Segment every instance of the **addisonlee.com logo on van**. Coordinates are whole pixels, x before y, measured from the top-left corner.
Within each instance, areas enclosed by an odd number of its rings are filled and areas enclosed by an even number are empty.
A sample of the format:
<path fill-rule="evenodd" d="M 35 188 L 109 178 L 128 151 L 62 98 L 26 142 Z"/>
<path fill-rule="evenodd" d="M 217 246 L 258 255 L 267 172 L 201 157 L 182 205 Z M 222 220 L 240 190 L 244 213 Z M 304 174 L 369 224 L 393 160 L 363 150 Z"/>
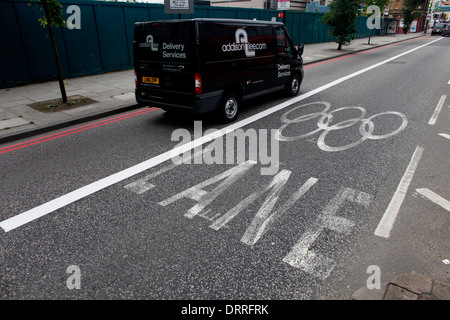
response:
<path fill-rule="evenodd" d="M 267 48 L 266 43 L 248 43 L 248 34 L 244 29 L 240 28 L 235 31 L 235 39 L 236 39 L 234 43 L 230 43 L 222 46 L 222 51 L 225 52 L 236 51 L 240 51 L 244 50 L 246 57 L 255 57 L 255 50 L 263 50 Z"/>
<path fill-rule="evenodd" d="M 151 35 L 147 35 L 145 43 L 141 43 L 140 42 L 139 47 L 151 47 L 151 50 L 154 51 L 158 51 L 158 43 L 154 43 L 153 36 Z"/>

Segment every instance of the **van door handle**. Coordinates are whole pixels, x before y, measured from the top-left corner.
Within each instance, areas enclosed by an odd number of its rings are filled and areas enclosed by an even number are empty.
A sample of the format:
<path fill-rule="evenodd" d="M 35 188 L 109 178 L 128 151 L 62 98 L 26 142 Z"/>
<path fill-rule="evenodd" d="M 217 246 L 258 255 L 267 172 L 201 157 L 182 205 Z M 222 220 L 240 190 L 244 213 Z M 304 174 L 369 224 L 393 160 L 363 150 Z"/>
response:
<path fill-rule="evenodd" d="M 178 68 L 179 70 L 183 70 L 184 68 L 184 66 L 183 65 L 179 65 Z"/>

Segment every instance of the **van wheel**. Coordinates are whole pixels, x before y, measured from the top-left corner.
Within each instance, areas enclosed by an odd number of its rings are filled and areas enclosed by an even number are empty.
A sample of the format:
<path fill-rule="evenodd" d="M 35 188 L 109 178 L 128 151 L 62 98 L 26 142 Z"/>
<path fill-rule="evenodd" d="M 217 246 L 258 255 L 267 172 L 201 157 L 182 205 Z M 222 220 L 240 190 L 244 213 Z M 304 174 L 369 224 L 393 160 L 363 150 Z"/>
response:
<path fill-rule="evenodd" d="M 234 93 L 230 92 L 231 93 L 225 93 L 221 101 L 221 103 L 217 111 L 217 116 L 219 120 L 219 121 L 227 123 L 229 122 L 233 122 L 237 117 L 240 110 L 239 111 L 240 105 L 240 100 L 238 96 Z"/>
<path fill-rule="evenodd" d="M 295 96 L 299 93 L 300 89 L 300 78 L 298 74 L 293 75 L 293 76 L 288 83 L 288 86 L 286 91 L 289 96 Z"/>

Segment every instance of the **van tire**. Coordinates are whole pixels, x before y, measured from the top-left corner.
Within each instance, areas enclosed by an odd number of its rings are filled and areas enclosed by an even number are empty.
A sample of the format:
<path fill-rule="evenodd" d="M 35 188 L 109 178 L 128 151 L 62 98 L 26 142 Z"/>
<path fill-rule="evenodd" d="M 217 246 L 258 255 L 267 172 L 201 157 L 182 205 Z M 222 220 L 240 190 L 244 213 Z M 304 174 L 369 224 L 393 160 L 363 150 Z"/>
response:
<path fill-rule="evenodd" d="M 290 79 L 287 84 L 287 86 L 286 91 L 287 95 L 292 97 L 297 95 L 298 94 L 300 90 L 301 80 L 299 75 L 298 74 L 294 74 Z"/>
<path fill-rule="evenodd" d="M 221 102 L 217 111 L 217 117 L 220 122 L 225 123 L 229 123 L 235 121 L 239 114 L 241 101 L 238 95 L 232 92 L 225 92 L 221 100 Z"/>

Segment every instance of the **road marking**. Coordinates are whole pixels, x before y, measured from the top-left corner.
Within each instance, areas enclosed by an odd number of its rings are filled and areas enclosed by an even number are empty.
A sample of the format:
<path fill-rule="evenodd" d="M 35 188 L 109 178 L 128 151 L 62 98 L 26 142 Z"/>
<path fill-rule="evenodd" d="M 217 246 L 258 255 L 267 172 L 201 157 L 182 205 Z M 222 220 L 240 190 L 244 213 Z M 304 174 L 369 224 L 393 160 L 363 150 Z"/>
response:
<path fill-rule="evenodd" d="M 420 188 L 415 190 L 417 191 L 417 192 L 440 206 L 450 212 L 450 202 L 439 195 L 430 190 L 426 188 Z"/>
<path fill-rule="evenodd" d="M 279 209 L 272 213 L 272 209 L 278 198 L 279 194 L 273 195 L 271 194 L 262 205 L 241 239 L 241 242 L 249 245 L 253 245 L 269 230 L 270 226 L 274 223 L 275 219 L 279 219 L 286 211 L 296 203 L 298 199 L 304 195 L 319 179 L 312 177 L 295 192 Z"/>
<path fill-rule="evenodd" d="M 360 70 L 324 85 L 299 96 L 290 99 L 284 102 L 252 116 L 232 124 L 222 129 L 194 140 L 186 144 L 165 152 L 159 155 L 116 173 L 73 191 L 55 199 L 0 222 L 0 227 L 6 232 L 10 231 L 61 208 L 133 176 L 171 159 L 175 156 L 186 152 L 213 140 L 266 117 L 285 108 L 344 82 L 372 70 L 398 58 L 406 55 L 443 39 L 442 37 L 432 41 Z"/>
<path fill-rule="evenodd" d="M 417 146 L 408 166 L 392 198 L 390 203 L 378 225 L 376 229 L 374 234 L 381 237 L 389 238 L 390 232 L 392 228 L 408 189 L 411 182 L 416 169 L 420 161 L 423 151 L 423 147 Z"/>
<path fill-rule="evenodd" d="M 445 138 L 450 139 L 450 135 L 448 134 L 442 133 L 437 134 Z"/>
<path fill-rule="evenodd" d="M 339 209 L 348 201 L 360 204 L 366 207 L 368 206 L 372 198 L 369 194 L 348 188 L 341 188 L 337 194 L 330 201 L 316 220 L 313 225 L 306 230 L 298 241 L 287 255 L 283 259 L 284 262 L 294 267 L 302 270 L 323 280 L 327 278 L 336 264 L 335 260 L 316 252 L 311 248 L 316 240 L 326 228 L 342 234 L 349 235 L 355 223 L 345 218 L 340 217 L 336 215 Z"/>
<path fill-rule="evenodd" d="M 274 176 L 269 184 L 260 188 L 259 190 L 248 196 L 238 204 L 234 207 L 224 214 L 220 215 L 209 227 L 217 231 L 223 227 L 235 217 L 243 210 L 251 204 L 266 192 L 271 190 L 271 192 L 257 213 L 255 218 L 260 215 L 266 215 L 270 214 L 274 206 L 277 201 L 279 196 L 288 180 L 292 172 L 288 170 L 283 170 Z"/>
<path fill-rule="evenodd" d="M 249 160 L 241 164 L 204 181 L 177 194 L 169 198 L 158 203 L 160 206 L 166 206 L 183 198 L 189 198 L 197 202 L 185 215 L 185 217 L 192 218 L 199 214 L 212 202 L 243 175 L 256 164 L 256 161 Z M 222 180 L 224 180 L 213 190 L 209 192 L 203 190 L 204 187 L 214 184 Z"/>
<path fill-rule="evenodd" d="M 342 57 L 335 58 L 333 59 L 320 62 L 318 62 L 306 65 L 305 67 L 304 65 L 304 69 L 308 69 L 314 67 L 326 64 L 333 62 L 343 60 L 352 57 L 357 56 L 354 54 L 349 54 Z"/>
<path fill-rule="evenodd" d="M 205 149 L 195 153 L 192 155 L 189 154 L 181 159 L 180 161 L 176 163 L 172 162 L 168 165 L 139 179 L 139 180 L 135 181 L 124 186 L 124 188 L 128 190 L 137 194 L 141 194 L 146 192 L 150 190 L 155 187 L 149 180 L 158 176 L 177 167 L 182 164 L 185 160 L 188 161 L 192 158 L 196 158 L 200 156 L 205 152 L 207 152 L 211 149 L 206 148 Z"/>
<path fill-rule="evenodd" d="M 327 102 L 313 102 L 294 107 L 286 112 L 281 116 L 280 121 L 284 123 L 275 134 L 276 139 L 282 141 L 293 141 L 304 138 L 309 137 L 321 132 L 316 142 L 318 147 L 323 151 L 336 152 L 346 150 L 356 146 L 368 139 L 375 140 L 379 140 L 392 137 L 402 131 L 407 126 L 408 122 L 406 116 L 401 113 L 393 111 L 389 111 L 375 114 L 365 119 L 366 109 L 360 106 L 344 107 L 329 111 L 331 104 Z M 360 122 L 359 131 L 361 138 L 358 140 L 342 146 L 330 146 L 326 144 L 325 139 L 326 135 L 333 131 L 347 128 Z M 396 116 L 401 118 L 402 122 L 400 126 L 389 133 L 382 135 L 373 134 L 375 127 L 372 119 L 386 115 Z M 283 132 L 288 126 L 310 120 L 317 118 L 317 128 L 307 133 L 295 136 L 284 136 Z M 353 118 L 329 125 L 333 118 L 333 113 L 350 109 L 358 110 L 361 115 L 357 118 Z M 303 114 L 296 118 L 292 119 L 288 117 L 290 113 L 309 105 L 322 105 L 322 111 L 308 114 Z"/>
<path fill-rule="evenodd" d="M 445 100 L 447 96 L 448 95 L 442 95 L 437 105 L 433 114 L 428 123 L 429 125 L 433 125 L 435 124 L 441 110 L 444 104 Z"/>
<path fill-rule="evenodd" d="M 153 108 L 149 108 L 143 109 L 111 118 L 109 118 L 96 122 L 85 125 L 62 131 L 57 132 L 49 135 L 26 141 L 12 145 L 0 148 L 0 154 L 6 153 L 34 145 L 60 138 L 80 132 L 84 131 L 105 125 L 113 123 L 133 117 L 142 115 L 151 112 L 155 111 L 160 109 L 152 107 Z"/>

